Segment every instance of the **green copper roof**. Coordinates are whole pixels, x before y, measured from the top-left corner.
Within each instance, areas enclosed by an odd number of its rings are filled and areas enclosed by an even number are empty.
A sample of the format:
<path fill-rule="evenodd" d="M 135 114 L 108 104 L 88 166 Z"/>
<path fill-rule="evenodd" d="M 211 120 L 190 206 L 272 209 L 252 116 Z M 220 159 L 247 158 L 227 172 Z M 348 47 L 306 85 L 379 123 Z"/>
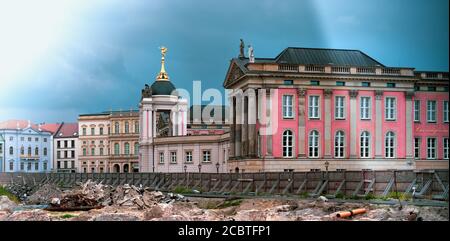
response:
<path fill-rule="evenodd" d="M 174 95 L 171 93 L 175 90 L 175 86 L 169 81 L 165 81 L 167 80 L 162 81 L 156 80 L 151 86 L 151 91 L 152 95 Z"/>

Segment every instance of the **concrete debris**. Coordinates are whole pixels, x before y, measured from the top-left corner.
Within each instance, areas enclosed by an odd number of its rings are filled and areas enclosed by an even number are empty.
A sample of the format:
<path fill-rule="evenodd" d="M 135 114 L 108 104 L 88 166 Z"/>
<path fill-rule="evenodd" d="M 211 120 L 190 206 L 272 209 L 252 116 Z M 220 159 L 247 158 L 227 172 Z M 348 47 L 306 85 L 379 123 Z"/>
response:
<path fill-rule="evenodd" d="M 63 193 L 56 185 L 52 184 L 45 184 L 41 186 L 25 199 L 25 202 L 30 205 L 46 204 L 50 203 L 53 198 L 61 198 L 61 197 Z"/>
<path fill-rule="evenodd" d="M 317 199 L 317 201 L 328 202 L 328 199 L 327 198 L 323 196 L 319 196 Z"/>
<path fill-rule="evenodd" d="M 6 196 L 0 196 L 0 211 L 7 211 L 12 212 L 17 205 L 17 204 L 12 201 Z"/>

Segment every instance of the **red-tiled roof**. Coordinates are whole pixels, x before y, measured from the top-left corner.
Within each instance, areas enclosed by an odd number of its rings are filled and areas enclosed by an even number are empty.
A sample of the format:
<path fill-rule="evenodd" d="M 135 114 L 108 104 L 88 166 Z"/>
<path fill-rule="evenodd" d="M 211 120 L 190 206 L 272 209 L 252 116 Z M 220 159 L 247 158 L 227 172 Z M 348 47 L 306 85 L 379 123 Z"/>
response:
<path fill-rule="evenodd" d="M 78 123 L 63 123 L 62 127 L 59 130 L 55 135 L 56 138 L 61 137 L 77 137 L 78 135 Z"/>
<path fill-rule="evenodd" d="M 0 122 L 0 129 L 15 129 L 19 128 L 20 129 L 24 129 L 28 127 L 30 123 L 30 127 L 35 130 L 38 131 L 38 126 L 35 124 L 34 124 L 27 120 L 8 120 L 6 121 Z"/>
<path fill-rule="evenodd" d="M 40 127 L 42 130 L 47 131 L 53 134 L 56 133 L 61 125 L 61 123 L 49 123 L 47 124 L 42 124 Z"/>

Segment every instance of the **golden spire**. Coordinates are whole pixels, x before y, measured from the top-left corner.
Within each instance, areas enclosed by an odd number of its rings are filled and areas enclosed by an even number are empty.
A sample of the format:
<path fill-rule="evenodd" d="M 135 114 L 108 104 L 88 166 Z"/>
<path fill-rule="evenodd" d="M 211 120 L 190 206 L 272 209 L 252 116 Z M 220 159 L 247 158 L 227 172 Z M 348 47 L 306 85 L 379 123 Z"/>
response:
<path fill-rule="evenodd" d="M 169 77 L 165 70 L 165 65 L 164 67 L 165 61 L 165 55 L 167 51 L 167 48 L 165 47 L 160 47 L 161 53 L 162 54 L 161 61 L 161 68 L 160 72 L 157 77 L 157 80 L 169 80 Z"/>

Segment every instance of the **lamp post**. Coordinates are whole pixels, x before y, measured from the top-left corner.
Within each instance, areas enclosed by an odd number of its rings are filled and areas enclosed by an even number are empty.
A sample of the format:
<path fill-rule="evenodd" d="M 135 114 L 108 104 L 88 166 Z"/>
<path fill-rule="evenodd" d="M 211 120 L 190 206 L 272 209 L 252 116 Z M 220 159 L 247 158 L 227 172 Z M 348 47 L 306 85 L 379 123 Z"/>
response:
<path fill-rule="evenodd" d="M 217 172 L 218 173 L 219 173 L 219 169 L 220 165 L 218 161 L 215 166 L 216 166 Z"/>
<path fill-rule="evenodd" d="M 201 166 L 202 168 L 201 162 L 199 165 L 198 163 L 199 174 L 201 171 Z"/>

